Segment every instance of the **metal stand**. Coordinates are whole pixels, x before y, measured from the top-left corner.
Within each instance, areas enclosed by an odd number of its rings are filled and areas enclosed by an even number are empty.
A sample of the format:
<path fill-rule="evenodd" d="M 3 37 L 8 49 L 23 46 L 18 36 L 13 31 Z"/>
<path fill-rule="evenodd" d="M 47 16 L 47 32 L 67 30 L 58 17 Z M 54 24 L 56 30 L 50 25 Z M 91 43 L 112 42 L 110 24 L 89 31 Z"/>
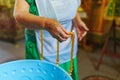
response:
<path fill-rule="evenodd" d="M 116 28 L 115 30 L 116 24 L 114 19 L 113 24 L 110 29 L 105 40 L 105 42 L 99 57 L 98 62 L 96 68 L 98 70 L 100 66 L 100 65 L 102 62 L 104 55 L 106 55 L 116 58 L 120 58 L 120 54 L 118 53 L 117 52 L 117 45 L 120 43 L 117 43 L 116 38 Z M 114 43 L 113 48 L 113 52 L 107 49 L 107 46 L 109 42 L 110 38 L 110 34 L 113 30 L 113 41 Z M 119 26 L 120 26 L 120 25 L 119 24 Z"/>

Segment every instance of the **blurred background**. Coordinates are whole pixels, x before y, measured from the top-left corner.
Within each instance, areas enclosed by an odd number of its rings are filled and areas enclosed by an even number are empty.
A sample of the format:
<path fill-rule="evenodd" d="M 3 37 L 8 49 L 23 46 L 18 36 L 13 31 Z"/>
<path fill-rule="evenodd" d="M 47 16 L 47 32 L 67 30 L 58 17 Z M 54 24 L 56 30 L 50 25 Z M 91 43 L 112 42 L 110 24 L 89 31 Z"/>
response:
<path fill-rule="evenodd" d="M 90 30 L 86 36 L 78 45 L 79 46 L 78 53 L 78 64 L 79 74 L 80 80 L 120 80 L 120 0 L 80 0 L 82 1 L 81 5 L 78 10 L 78 13 L 79 11 L 81 17 L 84 21 Z M 25 51 L 25 40 L 24 29 L 21 24 L 16 23 L 13 17 L 14 1 L 16 0 L 0 0 L 0 64 L 10 61 L 22 59 L 24 59 Z"/>

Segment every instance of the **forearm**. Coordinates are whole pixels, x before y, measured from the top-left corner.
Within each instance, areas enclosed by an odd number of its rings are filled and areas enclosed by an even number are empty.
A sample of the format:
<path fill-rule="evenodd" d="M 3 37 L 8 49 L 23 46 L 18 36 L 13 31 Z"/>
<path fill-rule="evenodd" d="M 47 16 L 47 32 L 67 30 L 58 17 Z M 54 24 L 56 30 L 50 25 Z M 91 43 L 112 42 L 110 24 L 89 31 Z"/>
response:
<path fill-rule="evenodd" d="M 86 25 L 82 20 L 79 14 L 80 13 L 77 13 L 73 21 L 74 21 L 74 22 L 76 26 L 76 28 L 80 28 L 86 30 L 84 31 L 88 31 L 89 30 Z"/>
<path fill-rule="evenodd" d="M 45 29 L 45 23 L 46 25 L 45 21 L 46 23 L 46 18 L 44 17 L 37 16 L 29 13 L 27 12 L 17 12 L 14 16 L 17 22 L 24 25 L 26 27 L 32 29 Z"/>
<path fill-rule="evenodd" d="M 73 20 L 75 23 L 80 22 L 82 21 L 80 16 L 78 12 L 77 11 L 75 18 Z"/>
<path fill-rule="evenodd" d="M 25 27 L 33 29 L 45 29 L 46 21 L 47 18 L 34 15 L 29 13 L 30 6 L 29 5 L 26 1 L 27 0 L 15 0 L 14 14 L 14 17 L 18 23 L 23 24 Z"/>

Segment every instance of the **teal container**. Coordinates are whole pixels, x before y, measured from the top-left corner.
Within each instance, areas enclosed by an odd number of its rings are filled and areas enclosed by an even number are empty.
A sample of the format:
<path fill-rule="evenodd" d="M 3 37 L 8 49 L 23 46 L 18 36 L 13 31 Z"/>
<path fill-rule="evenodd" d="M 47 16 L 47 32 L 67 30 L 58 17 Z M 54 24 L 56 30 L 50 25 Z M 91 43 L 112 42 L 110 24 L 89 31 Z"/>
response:
<path fill-rule="evenodd" d="M 58 66 L 56 66 L 56 65 L 45 61 L 35 60 L 17 60 L 15 61 L 8 62 L 6 63 L 0 64 L 0 80 L 72 80 L 71 76 L 68 73 Z"/>

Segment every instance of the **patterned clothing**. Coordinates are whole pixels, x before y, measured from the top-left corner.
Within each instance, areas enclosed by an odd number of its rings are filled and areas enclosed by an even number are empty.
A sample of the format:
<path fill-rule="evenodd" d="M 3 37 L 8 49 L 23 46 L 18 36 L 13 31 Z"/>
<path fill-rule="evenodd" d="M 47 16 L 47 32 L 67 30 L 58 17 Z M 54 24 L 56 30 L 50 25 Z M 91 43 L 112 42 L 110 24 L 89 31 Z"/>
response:
<path fill-rule="evenodd" d="M 34 30 L 36 31 L 33 30 L 25 29 L 26 39 L 26 58 L 29 59 L 39 59 L 40 50 L 39 49 L 41 46 L 36 45 L 38 44 L 41 45 L 38 43 L 39 37 L 38 36 L 40 35 L 39 30 Z M 73 75 L 72 73 L 73 80 L 78 80 L 77 64 L 76 54 L 77 52 L 77 39 L 76 37 L 76 41 L 75 45 L 76 43 L 75 50 L 75 55 L 73 60 L 74 66 Z M 29 3 L 30 7 L 30 10 L 29 11 L 31 14 L 38 15 L 39 17 L 40 13 L 39 15 L 39 10 L 38 10 L 36 5 L 35 0 L 25 0 Z M 60 66 L 66 70 L 68 73 L 68 70 L 70 65 L 69 62 L 70 64 L 69 58 L 67 61 L 66 59 L 64 63 L 64 59 L 61 63 Z M 54 62 L 52 62 L 56 60 L 51 60 L 52 58 L 50 60 L 48 55 L 48 61 L 55 63 Z M 69 26 L 71 26 L 71 24 L 73 23 L 69 22 Z M 55 55 L 53 58 L 55 58 L 56 59 Z M 62 24 L 64 23 L 59 22 Z M 45 35 L 48 36 L 48 35 L 49 34 Z M 60 57 L 63 58 L 63 57 L 64 56 Z M 63 43 L 62 45 L 64 45 Z M 69 47 L 71 47 L 70 45 Z M 69 52 L 68 54 L 70 54 Z M 67 48 L 66 49 L 67 51 Z M 46 59 L 47 61 L 47 58 Z"/>

